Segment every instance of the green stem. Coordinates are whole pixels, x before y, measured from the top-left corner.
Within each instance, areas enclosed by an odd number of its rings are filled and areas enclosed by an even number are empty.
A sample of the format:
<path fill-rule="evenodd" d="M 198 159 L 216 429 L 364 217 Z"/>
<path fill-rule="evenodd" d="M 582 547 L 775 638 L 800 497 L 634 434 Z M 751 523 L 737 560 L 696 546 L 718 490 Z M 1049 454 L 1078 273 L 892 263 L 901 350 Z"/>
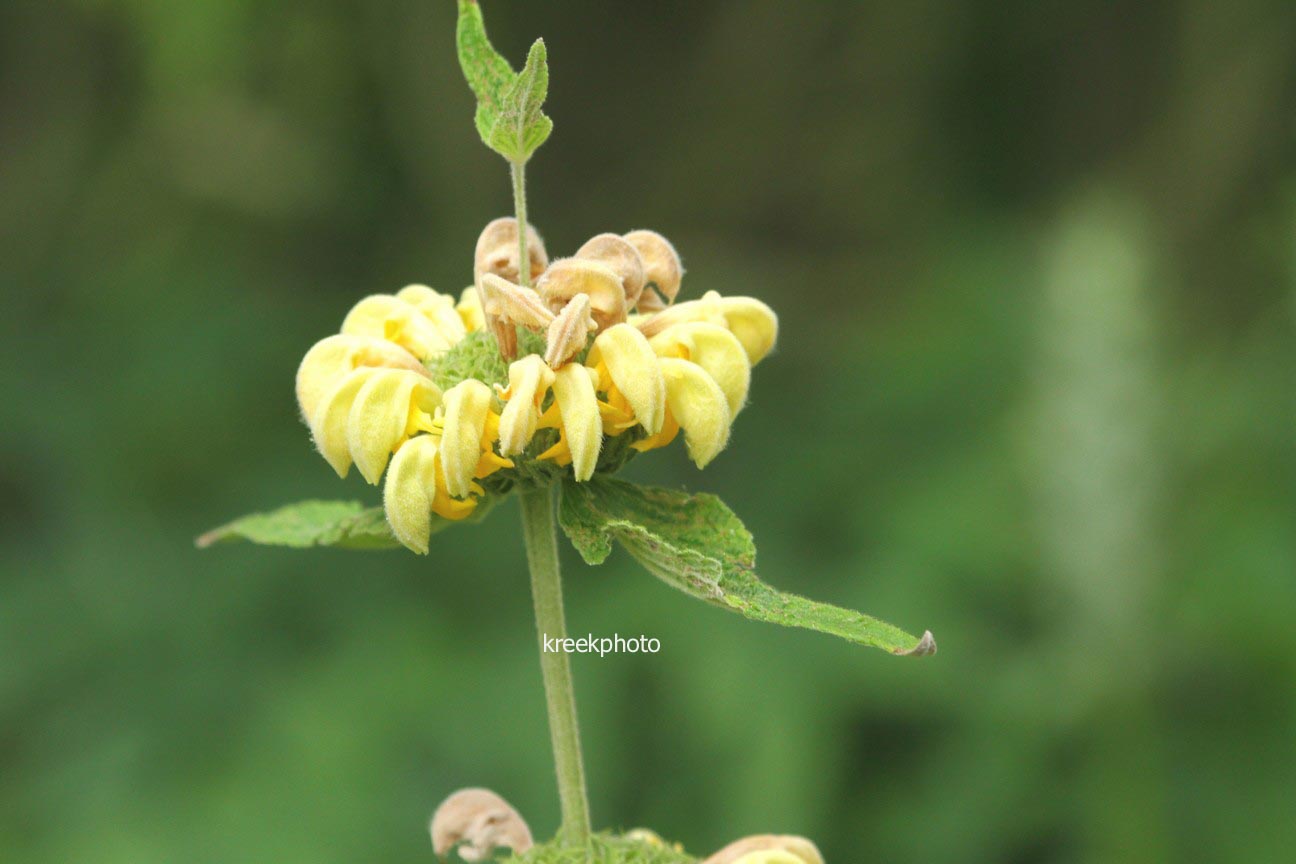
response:
<path fill-rule="evenodd" d="M 518 262 L 520 284 L 524 287 L 530 287 L 530 264 L 527 245 L 528 226 L 525 181 L 525 161 L 515 161 L 510 163 L 515 211 L 518 228 L 519 257 Z"/>
<path fill-rule="evenodd" d="M 569 655 L 563 651 L 545 651 L 545 642 L 567 638 L 563 606 L 552 489 L 545 487 L 519 491 L 524 536 L 530 573 L 549 723 L 563 820 L 557 838 L 565 845 L 584 846 L 590 837 L 590 821 Z"/>

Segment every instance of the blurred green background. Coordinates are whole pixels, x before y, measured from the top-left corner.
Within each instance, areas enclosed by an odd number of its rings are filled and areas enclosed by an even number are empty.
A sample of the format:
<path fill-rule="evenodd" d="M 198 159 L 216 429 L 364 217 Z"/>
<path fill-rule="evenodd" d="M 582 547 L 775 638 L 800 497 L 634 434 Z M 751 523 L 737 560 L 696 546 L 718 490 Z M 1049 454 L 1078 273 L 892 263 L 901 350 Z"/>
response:
<path fill-rule="evenodd" d="M 571 629 L 660 637 L 660 656 L 575 659 L 596 823 L 651 827 L 703 854 L 742 834 L 785 830 L 816 837 L 830 862 L 1278 862 L 1296 846 L 1296 7 L 1286 0 L 1087 2 L 494 2 L 485 8 L 495 43 L 518 63 L 537 34 L 550 46 L 554 135 L 531 164 L 531 214 L 558 256 L 600 231 L 657 228 L 675 240 L 688 265 L 684 296 L 710 289 L 761 296 L 782 315 L 780 350 L 762 365 L 728 451 L 700 475 L 677 446 L 631 465 L 633 478 L 722 494 L 756 534 L 767 581 L 938 635 L 938 657 L 909 662 L 812 634 L 761 626 L 699 605 L 655 582 L 622 553 L 595 570 L 564 550 Z M 434 540 L 431 556 L 223 547 L 199 554 L 191 537 L 235 515 L 306 497 L 378 497 L 355 476 L 343 484 L 312 451 L 292 398 L 296 362 L 363 295 L 420 281 L 455 292 L 470 280 L 472 244 L 484 222 L 511 209 L 505 166 L 478 142 L 453 49 L 454 4 L 438 2 L 21 0 L 0 6 L 0 273 L 4 302 L 0 430 L 0 858 L 6 862 L 430 862 L 424 821 L 443 795 L 466 783 L 494 786 L 548 836 L 558 813 L 515 505 Z"/>

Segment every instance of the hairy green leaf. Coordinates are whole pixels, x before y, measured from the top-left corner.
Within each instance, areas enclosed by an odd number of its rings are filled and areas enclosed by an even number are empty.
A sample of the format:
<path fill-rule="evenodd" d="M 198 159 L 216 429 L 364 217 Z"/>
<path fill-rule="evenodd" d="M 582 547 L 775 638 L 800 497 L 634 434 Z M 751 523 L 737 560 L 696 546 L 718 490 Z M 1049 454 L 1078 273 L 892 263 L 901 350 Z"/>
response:
<path fill-rule="evenodd" d="M 475 115 L 476 128 L 485 144 L 512 162 L 525 162 L 552 132 L 553 123 L 541 110 L 547 94 L 548 80 L 547 57 L 543 39 L 532 44 L 522 73 L 515 72 L 507 61 L 491 44 L 487 36 L 480 6 L 475 0 L 459 0 L 459 15 L 457 29 L 457 47 L 461 67 L 478 103 Z"/>
<path fill-rule="evenodd" d="M 260 544 L 304 548 L 316 546 L 328 546 L 353 549 L 370 549 L 393 548 L 400 545 L 390 531 L 381 508 L 366 508 L 360 501 L 331 501 L 309 500 L 285 506 L 270 512 L 247 515 L 197 537 L 196 545 L 203 549 L 217 543 L 244 540 Z M 439 530 L 445 520 L 434 521 L 433 530 Z"/>
<path fill-rule="evenodd" d="M 901 655 L 934 654 L 936 645 L 929 632 L 920 639 L 871 616 L 775 590 L 755 575 L 755 541 L 736 515 L 718 498 L 707 494 L 695 495 L 596 476 L 588 482 L 565 481 L 560 511 L 560 525 L 585 560 L 592 565 L 605 561 L 615 539 L 651 573 L 680 591 L 752 619 L 815 630 Z"/>

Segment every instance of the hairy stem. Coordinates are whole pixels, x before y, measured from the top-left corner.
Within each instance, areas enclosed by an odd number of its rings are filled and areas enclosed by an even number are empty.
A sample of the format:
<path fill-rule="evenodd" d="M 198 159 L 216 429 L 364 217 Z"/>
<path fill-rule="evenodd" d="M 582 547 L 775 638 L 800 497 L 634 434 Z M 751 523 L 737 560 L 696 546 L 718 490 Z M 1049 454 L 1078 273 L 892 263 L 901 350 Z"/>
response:
<path fill-rule="evenodd" d="M 558 840 L 565 845 L 584 846 L 590 836 L 590 820 L 569 656 L 565 652 L 545 652 L 545 641 L 566 638 L 552 489 L 544 487 L 519 492 L 525 541 L 530 574 L 552 745 L 554 754 L 562 817 Z"/>
<path fill-rule="evenodd" d="M 525 181 L 525 161 L 511 161 L 511 172 L 515 214 L 518 225 L 518 234 L 519 254 L 518 263 L 520 284 L 524 287 L 530 287 L 530 261 L 528 255 L 528 228 Z"/>

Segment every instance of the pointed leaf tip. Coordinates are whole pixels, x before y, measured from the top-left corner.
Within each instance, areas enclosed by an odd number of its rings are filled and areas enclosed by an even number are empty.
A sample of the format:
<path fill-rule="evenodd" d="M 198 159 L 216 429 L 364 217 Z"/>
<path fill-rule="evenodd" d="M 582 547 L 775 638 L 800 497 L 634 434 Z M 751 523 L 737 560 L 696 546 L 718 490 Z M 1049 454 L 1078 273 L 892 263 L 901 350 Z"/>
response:
<path fill-rule="evenodd" d="M 739 518 L 718 497 L 638 485 L 597 475 L 585 483 L 564 482 L 559 524 L 588 563 L 599 564 L 609 555 L 613 539 L 619 543 L 651 573 L 682 592 L 751 619 L 819 631 L 900 656 L 921 656 L 935 652 L 935 641 L 929 631 L 920 639 L 868 615 L 777 590 L 761 581 L 755 571 L 755 544 Z"/>
<path fill-rule="evenodd" d="M 323 546 L 353 549 L 385 549 L 399 546 L 386 521 L 381 508 L 365 508 L 360 501 L 330 501 L 310 500 L 288 505 L 269 512 L 249 514 L 205 533 L 195 539 L 195 545 L 201 550 L 222 542 L 247 541 L 259 544 L 304 548 Z"/>

